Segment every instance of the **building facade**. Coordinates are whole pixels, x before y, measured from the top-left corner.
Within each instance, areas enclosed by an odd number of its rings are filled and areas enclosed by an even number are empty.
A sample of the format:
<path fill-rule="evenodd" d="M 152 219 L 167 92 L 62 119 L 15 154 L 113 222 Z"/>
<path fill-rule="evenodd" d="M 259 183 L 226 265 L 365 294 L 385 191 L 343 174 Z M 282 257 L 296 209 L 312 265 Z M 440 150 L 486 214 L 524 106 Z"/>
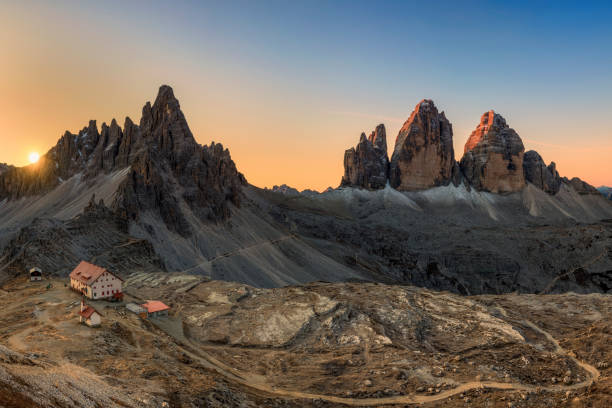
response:
<path fill-rule="evenodd" d="M 90 299 L 106 299 L 111 298 L 122 292 L 122 286 L 123 280 L 106 269 L 90 263 L 83 261 L 70 273 L 70 284 L 72 289 L 81 293 Z"/>
<path fill-rule="evenodd" d="M 96 327 L 100 326 L 101 322 L 101 316 L 93 307 L 86 305 L 82 299 L 79 314 L 79 322 L 85 324 L 90 327 Z"/>
<path fill-rule="evenodd" d="M 30 277 L 30 281 L 41 281 L 42 279 L 42 271 L 40 268 L 36 267 L 32 268 L 31 268 L 29 272 Z"/>

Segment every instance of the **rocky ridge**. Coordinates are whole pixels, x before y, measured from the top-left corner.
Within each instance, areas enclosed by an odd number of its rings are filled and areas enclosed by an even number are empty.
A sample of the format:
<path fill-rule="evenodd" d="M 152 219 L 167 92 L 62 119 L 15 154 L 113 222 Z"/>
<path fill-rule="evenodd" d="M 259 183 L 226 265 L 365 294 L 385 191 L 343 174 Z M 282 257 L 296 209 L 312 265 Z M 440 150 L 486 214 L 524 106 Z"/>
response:
<path fill-rule="evenodd" d="M 600 195 L 599 191 L 594 187 L 577 177 L 570 179 L 564 177 L 563 180 L 564 183 L 570 186 L 577 192 L 582 195 Z"/>
<path fill-rule="evenodd" d="M 29 225 L 21 229 L 0 253 L 0 265 L 10 264 L 15 271 L 27 270 L 33 266 L 38 266 L 47 274 L 54 273 L 67 275 L 81 260 L 86 259 L 110 269 L 123 276 L 138 270 L 151 271 L 165 270 L 164 263 L 156 254 L 150 242 L 129 235 L 127 220 L 109 209 L 102 200 L 97 201 L 93 195 L 90 202 L 79 216 L 67 221 L 62 221 L 51 218 L 37 218 Z M 12 276 L 8 274 L 0 274 L 0 281 Z"/>
<path fill-rule="evenodd" d="M 101 173 L 110 173 L 130 167 L 126 179 L 122 182 L 110 207 L 113 211 L 127 219 L 137 219 L 143 211 L 153 211 L 159 214 L 169 229 L 185 235 L 190 234 L 178 201 L 180 197 L 201 220 L 218 221 L 229 218 L 232 206 L 239 206 L 241 201 L 240 189 L 247 181 L 237 170 L 228 150 L 213 142 L 207 146 L 200 146 L 194 138 L 171 88 L 165 85 L 160 88 L 154 104 L 148 103 L 144 106 L 139 126 L 134 124 L 130 118 L 126 118 L 123 129 L 113 120 L 110 125 L 103 124 L 100 132 L 93 120 L 76 135 L 66 131 L 57 144 L 35 164 L 20 168 L 8 168 L 0 173 L 0 199 L 12 200 L 27 196 L 44 194 L 70 178 L 80 174 L 84 181 L 92 180 Z"/>

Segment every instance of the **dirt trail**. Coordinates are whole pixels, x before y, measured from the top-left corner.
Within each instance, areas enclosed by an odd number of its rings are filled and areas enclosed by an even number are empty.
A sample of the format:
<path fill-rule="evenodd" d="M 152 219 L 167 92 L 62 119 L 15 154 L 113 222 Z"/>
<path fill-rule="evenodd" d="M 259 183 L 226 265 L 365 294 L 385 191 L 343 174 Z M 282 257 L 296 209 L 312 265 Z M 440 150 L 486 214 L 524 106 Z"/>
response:
<path fill-rule="evenodd" d="M 265 377 L 242 372 L 223 363 L 207 353 L 194 344 L 181 333 L 174 331 L 166 333 L 180 342 L 180 346 L 191 356 L 199 361 L 207 367 L 216 371 L 220 374 L 247 387 L 278 397 L 293 399 L 313 399 L 351 406 L 372 406 L 402 404 L 420 404 L 439 401 L 475 389 L 492 389 L 512 391 L 538 392 L 542 391 L 557 392 L 571 391 L 589 386 L 600 377 L 600 373 L 594 366 L 578 360 L 570 353 L 563 349 L 553 336 L 530 321 L 524 321 L 525 324 L 546 337 L 555 347 L 555 353 L 572 359 L 575 363 L 589 374 L 589 378 L 584 381 L 570 385 L 536 386 L 525 384 L 488 381 L 475 381 L 464 383 L 452 389 L 446 390 L 434 395 L 419 395 L 413 394 L 387 397 L 371 398 L 350 398 L 279 389 L 269 386 L 266 382 Z M 156 326 L 165 331 L 162 324 Z"/>
<path fill-rule="evenodd" d="M 265 245 L 271 244 L 275 244 L 289 239 L 295 239 L 298 237 L 294 234 L 289 234 L 291 235 L 286 235 L 279 238 L 268 240 L 261 242 L 256 243 L 249 246 L 238 248 L 232 251 L 227 252 L 217 256 L 209 259 L 191 267 L 184 270 L 179 271 L 175 271 L 172 273 L 187 273 L 198 268 L 200 268 L 205 265 L 210 264 L 221 259 L 230 257 L 251 249 Z"/>
<path fill-rule="evenodd" d="M 598 261 L 608 253 L 608 248 L 601 253 L 601 254 L 579 266 L 576 267 L 564 273 L 553 278 L 549 283 L 542 291 L 538 293 L 540 295 L 547 294 L 554 286 L 560 279 L 568 276 L 576 271 L 581 268 L 586 268 L 591 265 Z"/>

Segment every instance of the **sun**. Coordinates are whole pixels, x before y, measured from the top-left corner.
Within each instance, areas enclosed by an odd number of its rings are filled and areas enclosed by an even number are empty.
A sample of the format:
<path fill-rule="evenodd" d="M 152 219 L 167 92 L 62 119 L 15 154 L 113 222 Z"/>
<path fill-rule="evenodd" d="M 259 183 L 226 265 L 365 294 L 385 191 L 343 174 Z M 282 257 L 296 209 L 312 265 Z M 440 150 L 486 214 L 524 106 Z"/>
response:
<path fill-rule="evenodd" d="M 36 163 L 39 159 L 40 156 L 39 155 L 37 152 L 31 152 L 29 155 L 29 160 L 31 164 Z"/>

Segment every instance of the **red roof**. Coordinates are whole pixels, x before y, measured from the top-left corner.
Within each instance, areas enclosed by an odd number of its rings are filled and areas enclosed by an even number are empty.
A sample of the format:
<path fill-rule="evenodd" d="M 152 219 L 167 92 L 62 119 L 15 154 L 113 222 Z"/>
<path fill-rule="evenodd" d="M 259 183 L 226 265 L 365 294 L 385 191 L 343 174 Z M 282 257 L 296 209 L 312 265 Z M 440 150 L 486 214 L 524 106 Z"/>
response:
<path fill-rule="evenodd" d="M 161 311 L 168 310 L 171 308 L 160 301 L 156 301 L 150 300 L 146 303 L 142 304 L 142 307 L 146 309 L 148 313 L 152 313 Z"/>
<path fill-rule="evenodd" d="M 93 307 L 89 306 L 88 305 L 85 309 L 79 312 L 79 315 L 85 318 L 90 318 L 91 316 L 94 312 L 99 314 Z"/>
<path fill-rule="evenodd" d="M 103 268 L 85 261 L 81 261 L 77 267 L 70 273 L 70 278 L 77 280 L 87 285 L 93 284 L 100 276 L 106 272 L 110 274 L 123 281 L 123 279 Z"/>

